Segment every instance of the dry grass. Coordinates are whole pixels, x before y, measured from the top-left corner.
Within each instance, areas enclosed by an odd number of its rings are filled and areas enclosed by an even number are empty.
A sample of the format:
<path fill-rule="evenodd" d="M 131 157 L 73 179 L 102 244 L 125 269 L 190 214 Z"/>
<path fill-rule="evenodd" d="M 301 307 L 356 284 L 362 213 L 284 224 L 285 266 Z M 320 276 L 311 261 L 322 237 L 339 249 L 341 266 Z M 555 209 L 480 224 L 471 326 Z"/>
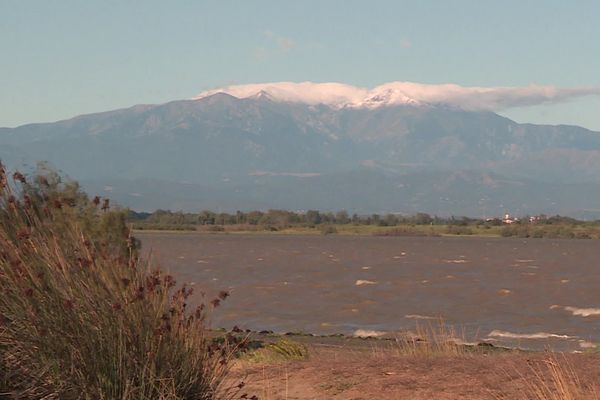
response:
<path fill-rule="evenodd" d="M 600 391 L 597 386 L 586 384 L 582 382 L 569 360 L 562 353 L 551 353 L 548 358 L 538 362 L 529 361 L 527 376 L 515 369 L 525 383 L 522 400 L 595 400 L 600 399 Z M 396 339 L 392 354 L 399 356 L 420 358 L 445 357 L 458 358 L 468 356 L 481 355 L 482 349 L 476 346 L 465 345 L 467 341 L 464 331 L 457 332 L 455 328 L 439 320 L 434 323 L 417 325 L 415 334 Z M 502 396 L 496 398 L 504 400 L 516 400 Z"/>
<path fill-rule="evenodd" d="M 207 336 L 206 309 L 187 310 L 187 301 L 193 290 L 185 286 L 176 287 L 173 277 L 158 270 L 151 270 L 149 264 L 137 258 L 136 242 L 124 229 L 112 229 L 118 225 L 118 215 L 110 212 L 107 200 L 90 200 L 73 188 L 49 183 L 47 177 L 38 177 L 39 185 L 32 185 L 22 174 L 14 173 L 13 184 L 0 163 L 0 386 L 0 397 L 12 399 L 184 399 L 215 399 L 228 397 L 236 388 L 224 388 L 223 383 L 237 339 L 231 335 L 225 341 L 217 343 Z M 228 295 L 222 292 L 220 298 L 212 301 L 213 308 Z"/>
<path fill-rule="evenodd" d="M 478 349 L 473 346 L 466 346 L 466 335 L 464 331 L 459 331 L 454 327 L 445 323 L 442 319 L 426 323 L 417 323 L 416 328 L 414 333 L 408 333 L 396 338 L 394 344 L 391 348 L 392 353 L 398 356 L 409 357 L 417 357 L 464 356 L 474 354 Z"/>
<path fill-rule="evenodd" d="M 596 386 L 583 384 L 570 362 L 564 355 L 558 354 L 553 354 L 546 359 L 535 364 L 531 363 L 529 367 L 533 375 L 533 379 L 527 379 L 523 378 L 526 382 L 526 390 L 522 400 L 594 400 L 600 398 L 600 392 Z"/>

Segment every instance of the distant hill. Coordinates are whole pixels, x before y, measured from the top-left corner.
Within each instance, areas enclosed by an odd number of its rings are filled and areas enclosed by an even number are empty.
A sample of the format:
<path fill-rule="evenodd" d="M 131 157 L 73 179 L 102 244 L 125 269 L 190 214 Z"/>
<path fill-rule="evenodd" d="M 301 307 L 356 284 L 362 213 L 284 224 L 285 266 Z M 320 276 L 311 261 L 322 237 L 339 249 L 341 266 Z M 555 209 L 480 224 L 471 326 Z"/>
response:
<path fill-rule="evenodd" d="M 366 107 L 340 106 L 283 101 L 264 93 L 243 98 L 217 92 L 192 100 L 177 101 L 159 105 L 140 105 L 125 109 L 81 116 L 63 121 L 0 129 L 0 158 L 10 166 L 32 165 L 39 160 L 47 160 L 93 192 L 108 196 L 137 210 L 164 208 L 196 211 L 204 208 L 228 210 L 269 208 L 338 210 L 343 208 L 353 212 L 424 212 L 475 216 L 498 215 L 505 213 L 558 213 L 581 217 L 600 217 L 600 133 L 574 126 L 547 126 L 517 123 L 489 111 L 468 111 L 443 105 L 406 101 Z"/>

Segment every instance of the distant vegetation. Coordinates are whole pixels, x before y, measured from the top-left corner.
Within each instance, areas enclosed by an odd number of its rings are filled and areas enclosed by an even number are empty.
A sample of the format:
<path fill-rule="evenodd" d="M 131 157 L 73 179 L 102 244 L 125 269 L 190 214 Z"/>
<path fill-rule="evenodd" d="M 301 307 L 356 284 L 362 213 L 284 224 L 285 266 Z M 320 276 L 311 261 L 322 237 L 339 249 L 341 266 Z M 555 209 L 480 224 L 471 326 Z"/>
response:
<path fill-rule="evenodd" d="M 335 213 L 310 210 L 303 212 L 276 210 L 227 213 L 217 213 L 205 210 L 199 213 L 189 213 L 158 210 L 152 213 L 143 213 L 129 212 L 128 221 L 136 230 L 161 230 L 215 232 L 270 232 L 293 233 L 350 234 L 362 234 L 384 236 L 412 236 L 477 235 L 530 238 L 600 238 L 600 221 L 583 221 L 561 216 L 538 216 L 534 218 L 525 217 L 506 225 L 500 218 L 488 219 L 457 217 L 444 218 L 422 213 L 408 216 L 393 214 L 350 215 L 344 210 Z"/>
<path fill-rule="evenodd" d="M 205 308 L 204 304 L 192 311 L 186 308 L 192 289 L 184 285 L 177 286 L 172 276 L 150 268 L 137 254 L 138 242 L 131 236 L 125 220 L 125 212 L 110 210 L 108 200 L 97 198 L 89 199 L 74 182 L 65 182 L 52 171 L 42 170 L 30 178 L 18 173 L 8 174 L 0 163 L 0 399 L 91 399 L 152 400 L 219 399 L 227 393 L 223 381 L 238 338 L 229 335 L 218 343 L 209 337 L 205 320 L 207 310 L 218 305 L 228 294 L 223 292 Z"/>
<path fill-rule="evenodd" d="M 362 225 L 384 227 L 403 225 L 444 225 L 453 224 L 462 225 L 471 224 L 479 220 L 466 218 L 440 218 L 424 213 L 418 213 L 412 216 L 405 216 L 393 214 L 382 215 L 378 214 L 362 215 L 355 214 L 351 215 L 346 211 L 332 212 L 321 212 L 317 210 L 309 210 L 305 212 L 295 212 L 283 210 L 276 210 L 227 213 L 217 213 L 206 210 L 196 213 L 175 212 L 163 210 L 158 210 L 152 213 L 138 213 L 131 211 L 128 219 L 133 222 L 136 229 L 149 229 L 157 227 L 164 227 L 168 228 L 177 227 L 189 229 L 194 229 L 200 226 L 227 225 L 246 225 L 271 228 L 282 228 L 298 226 L 311 227 L 326 225 Z"/>
<path fill-rule="evenodd" d="M 517 223 L 505 226 L 501 229 L 501 236 L 508 237 L 514 236 L 524 238 L 569 238 L 588 239 L 600 237 L 600 221 L 596 221 L 590 222 L 577 220 L 572 218 L 556 216 L 537 221 L 533 223 Z"/>

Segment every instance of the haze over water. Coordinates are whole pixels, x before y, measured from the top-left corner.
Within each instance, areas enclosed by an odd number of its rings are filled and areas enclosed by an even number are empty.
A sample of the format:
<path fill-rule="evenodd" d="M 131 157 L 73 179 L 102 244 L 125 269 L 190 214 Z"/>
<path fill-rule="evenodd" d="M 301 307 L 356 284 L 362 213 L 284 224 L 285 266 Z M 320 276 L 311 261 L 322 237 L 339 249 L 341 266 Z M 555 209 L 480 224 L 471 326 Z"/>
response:
<path fill-rule="evenodd" d="M 519 347 L 582 350 L 600 341 L 600 271 L 597 264 L 600 252 L 595 240 L 417 237 L 300 236 L 165 234 L 140 234 L 144 249 L 150 252 L 182 282 L 195 282 L 198 290 L 206 290 L 208 297 L 222 289 L 230 290 L 231 296 L 215 314 L 213 320 L 213 327 L 230 327 L 236 324 L 245 329 L 304 332 L 319 334 L 343 333 L 352 334 L 363 331 L 392 332 L 414 329 L 416 322 L 436 324 L 438 317 L 466 333 L 466 339 Z"/>

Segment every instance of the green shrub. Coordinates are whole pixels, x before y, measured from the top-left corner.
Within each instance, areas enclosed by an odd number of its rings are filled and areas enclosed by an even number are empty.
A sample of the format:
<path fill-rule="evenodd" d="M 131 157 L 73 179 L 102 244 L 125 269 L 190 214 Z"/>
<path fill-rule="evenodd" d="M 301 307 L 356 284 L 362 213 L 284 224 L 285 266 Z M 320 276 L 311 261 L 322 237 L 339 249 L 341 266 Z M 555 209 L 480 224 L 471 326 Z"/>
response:
<path fill-rule="evenodd" d="M 447 234 L 456 235 L 472 235 L 473 231 L 469 228 L 465 226 L 454 225 L 450 225 L 446 227 L 446 232 Z"/>
<path fill-rule="evenodd" d="M 300 343 L 284 339 L 281 339 L 276 342 L 268 344 L 263 347 L 250 351 L 243 355 L 242 359 L 247 361 L 259 363 L 266 363 L 281 362 L 297 360 L 303 360 L 308 358 L 308 350 L 306 346 Z"/>
<path fill-rule="evenodd" d="M 225 228 L 221 225 L 210 225 L 207 229 L 208 232 L 224 232 L 225 230 Z"/>
<path fill-rule="evenodd" d="M 169 231 L 196 231 L 197 229 L 196 225 L 182 224 L 158 224 L 143 222 L 131 223 L 131 225 L 133 230 L 148 230 Z"/>
<path fill-rule="evenodd" d="M 288 340 L 282 339 L 278 341 L 267 346 L 268 350 L 269 349 L 283 358 L 287 360 L 299 360 L 304 359 L 308 357 L 308 353 L 307 348 L 303 345 L 299 343 Z"/>
<path fill-rule="evenodd" d="M 528 225 L 513 224 L 515 225 L 508 225 L 503 227 L 501 231 L 501 236 L 506 237 L 510 237 L 512 236 L 522 238 L 527 238 L 531 236 L 531 234 Z"/>
<path fill-rule="evenodd" d="M 433 229 L 426 231 L 418 228 L 414 225 L 410 226 L 401 226 L 374 232 L 373 235 L 378 236 L 397 236 L 404 237 L 402 236 L 410 237 L 433 236 L 439 236 Z"/>
<path fill-rule="evenodd" d="M 543 238 L 545 234 L 544 230 L 542 229 L 534 229 L 531 235 L 531 237 L 536 238 Z"/>
<path fill-rule="evenodd" d="M 326 235 L 335 234 L 339 233 L 338 232 L 337 228 L 331 225 L 326 225 L 321 228 L 321 234 Z"/>

